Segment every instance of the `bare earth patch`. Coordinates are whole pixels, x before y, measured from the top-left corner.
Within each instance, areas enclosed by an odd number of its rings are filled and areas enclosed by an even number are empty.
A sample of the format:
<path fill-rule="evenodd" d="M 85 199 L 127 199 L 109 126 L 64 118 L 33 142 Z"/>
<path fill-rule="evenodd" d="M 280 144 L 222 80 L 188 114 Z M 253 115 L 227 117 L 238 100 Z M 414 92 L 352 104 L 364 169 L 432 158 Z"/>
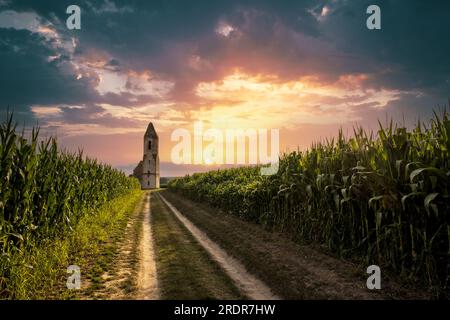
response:
<path fill-rule="evenodd" d="M 138 290 L 136 298 L 142 300 L 155 300 L 159 298 L 159 292 L 156 269 L 154 249 L 151 226 L 151 218 L 150 193 L 148 193 L 146 197 L 144 208 L 144 215 L 142 227 L 142 237 L 140 243 L 140 266 L 137 281 L 137 288 Z"/>

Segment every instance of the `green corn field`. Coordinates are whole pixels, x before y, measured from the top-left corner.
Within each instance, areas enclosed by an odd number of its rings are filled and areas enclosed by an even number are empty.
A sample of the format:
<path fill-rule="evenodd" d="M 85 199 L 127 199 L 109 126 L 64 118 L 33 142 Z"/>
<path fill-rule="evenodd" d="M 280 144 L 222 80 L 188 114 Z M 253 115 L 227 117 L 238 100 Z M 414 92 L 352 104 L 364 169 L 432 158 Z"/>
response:
<path fill-rule="evenodd" d="M 402 277 L 426 286 L 438 295 L 444 294 L 448 289 L 450 204 L 449 193 L 450 171 L 449 167 L 450 133 L 450 120 L 447 113 L 443 111 L 442 115 L 437 115 L 427 124 L 419 123 L 411 130 L 392 123 L 379 129 L 377 134 L 368 133 L 360 127 L 355 128 L 353 136 L 348 138 L 340 131 L 337 138 L 313 144 L 309 150 L 289 153 L 280 157 L 278 173 L 272 176 L 260 176 L 258 167 L 235 168 L 196 174 L 173 180 L 169 183 L 169 188 L 197 201 L 204 201 L 226 213 L 233 213 L 245 219 L 259 223 L 270 229 L 282 232 L 299 242 L 324 245 L 341 257 L 356 258 L 366 264 L 376 264 L 387 267 Z"/>
<path fill-rule="evenodd" d="M 23 134 L 17 134 L 17 127 L 13 122 L 13 117 L 9 114 L 7 119 L 0 127 L 0 294 L 8 278 L 10 256 L 25 250 L 30 243 L 38 244 L 40 240 L 49 239 L 70 231 L 82 216 L 92 213 L 100 206 L 106 202 L 135 188 L 139 188 L 139 182 L 135 179 L 129 178 L 123 173 L 108 166 L 84 157 L 81 151 L 75 154 L 59 150 L 56 139 L 50 138 L 43 140 L 39 138 L 39 128 L 33 128 L 30 138 L 26 139 Z"/>

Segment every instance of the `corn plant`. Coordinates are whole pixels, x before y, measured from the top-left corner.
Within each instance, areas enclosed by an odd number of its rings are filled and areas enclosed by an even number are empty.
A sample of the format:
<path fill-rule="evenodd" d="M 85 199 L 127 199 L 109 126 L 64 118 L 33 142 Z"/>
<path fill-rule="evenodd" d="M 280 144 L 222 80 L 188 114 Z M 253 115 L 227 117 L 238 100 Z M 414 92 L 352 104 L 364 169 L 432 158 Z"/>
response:
<path fill-rule="evenodd" d="M 450 142 L 450 122 L 447 112 L 436 116 L 426 125 L 420 122 L 411 130 L 393 123 L 380 127 L 376 134 L 366 131 L 360 127 L 355 128 L 353 136 L 347 139 L 341 131 L 335 139 L 313 144 L 309 150 L 292 152 L 281 156 L 278 174 L 271 176 L 260 176 L 257 167 L 236 168 L 191 175 L 173 180 L 168 184 L 171 189 L 198 201 L 206 201 L 211 205 L 244 218 L 285 233 L 298 241 L 323 244 L 343 257 L 359 257 L 366 263 L 374 263 L 387 266 L 405 278 L 418 280 L 443 295 L 448 290 L 450 218 L 449 184 L 450 180 L 449 158 Z"/>
<path fill-rule="evenodd" d="M 24 135 L 17 132 L 17 127 L 13 122 L 13 115 L 8 115 L 7 120 L 0 125 L 0 297 L 5 282 L 8 278 L 9 266 L 9 259 L 12 254 L 26 250 L 27 245 L 31 243 L 38 244 L 40 240 L 54 237 L 70 231 L 82 216 L 93 212 L 104 203 L 135 188 L 139 188 L 139 184 L 136 179 L 128 178 L 125 174 L 106 165 L 84 157 L 81 151 L 75 154 L 58 150 L 56 138 L 39 139 L 39 128 L 34 128 L 28 140 Z"/>

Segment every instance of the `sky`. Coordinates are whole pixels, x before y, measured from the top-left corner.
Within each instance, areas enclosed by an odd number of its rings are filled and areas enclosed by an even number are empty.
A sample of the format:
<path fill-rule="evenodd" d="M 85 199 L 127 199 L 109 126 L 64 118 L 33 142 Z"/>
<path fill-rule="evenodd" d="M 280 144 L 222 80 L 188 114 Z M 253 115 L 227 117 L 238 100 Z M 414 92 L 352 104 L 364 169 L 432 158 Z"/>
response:
<path fill-rule="evenodd" d="M 150 120 L 154 124 L 160 139 L 161 176 L 175 176 L 212 169 L 210 165 L 189 166 L 172 164 L 171 151 L 177 142 L 171 140 L 171 134 L 182 127 L 192 131 L 194 122 L 202 121 L 204 126 L 220 129 L 279 129 L 281 152 L 307 148 L 313 142 L 336 135 L 340 127 L 350 134 L 356 124 L 376 130 L 379 122 L 391 118 L 406 124 L 430 118 L 433 110 L 448 105 L 450 96 L 450 1 L 362 0 L 210 1 L 66 0 L 52 1 L 0 0 L 0 112 L 12 110 L 17 121 L 25 126 L 40 125 L 45 134 L 57 136 L 59 143 L 69 150 L 83 149 L 86 155 L 130 172 L 142 158 L 142 137 Z M 369 30 L 366 26 L 367 6 L 377 4 L 381 10 L 381 30 Z M 81 30 L 68 30 L 66 8 L 73 3 L 81 8 Z"/>

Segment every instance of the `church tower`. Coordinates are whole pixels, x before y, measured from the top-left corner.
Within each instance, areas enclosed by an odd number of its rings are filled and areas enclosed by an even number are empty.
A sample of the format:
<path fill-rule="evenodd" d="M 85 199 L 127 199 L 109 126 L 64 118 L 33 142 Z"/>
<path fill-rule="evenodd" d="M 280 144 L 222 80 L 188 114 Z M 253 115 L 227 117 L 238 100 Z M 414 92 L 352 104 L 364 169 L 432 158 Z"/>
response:
<path fill-rule="evenodd" d="M 142 175 L 140 180 L 142 189 L 151 189 L 160 187 L 160 182 L 159 159 L 158 148 L 159 140 L 158 136 L 152 123 L 150 122 L 144 135 L 144 148 L 142 166 Z"/>

